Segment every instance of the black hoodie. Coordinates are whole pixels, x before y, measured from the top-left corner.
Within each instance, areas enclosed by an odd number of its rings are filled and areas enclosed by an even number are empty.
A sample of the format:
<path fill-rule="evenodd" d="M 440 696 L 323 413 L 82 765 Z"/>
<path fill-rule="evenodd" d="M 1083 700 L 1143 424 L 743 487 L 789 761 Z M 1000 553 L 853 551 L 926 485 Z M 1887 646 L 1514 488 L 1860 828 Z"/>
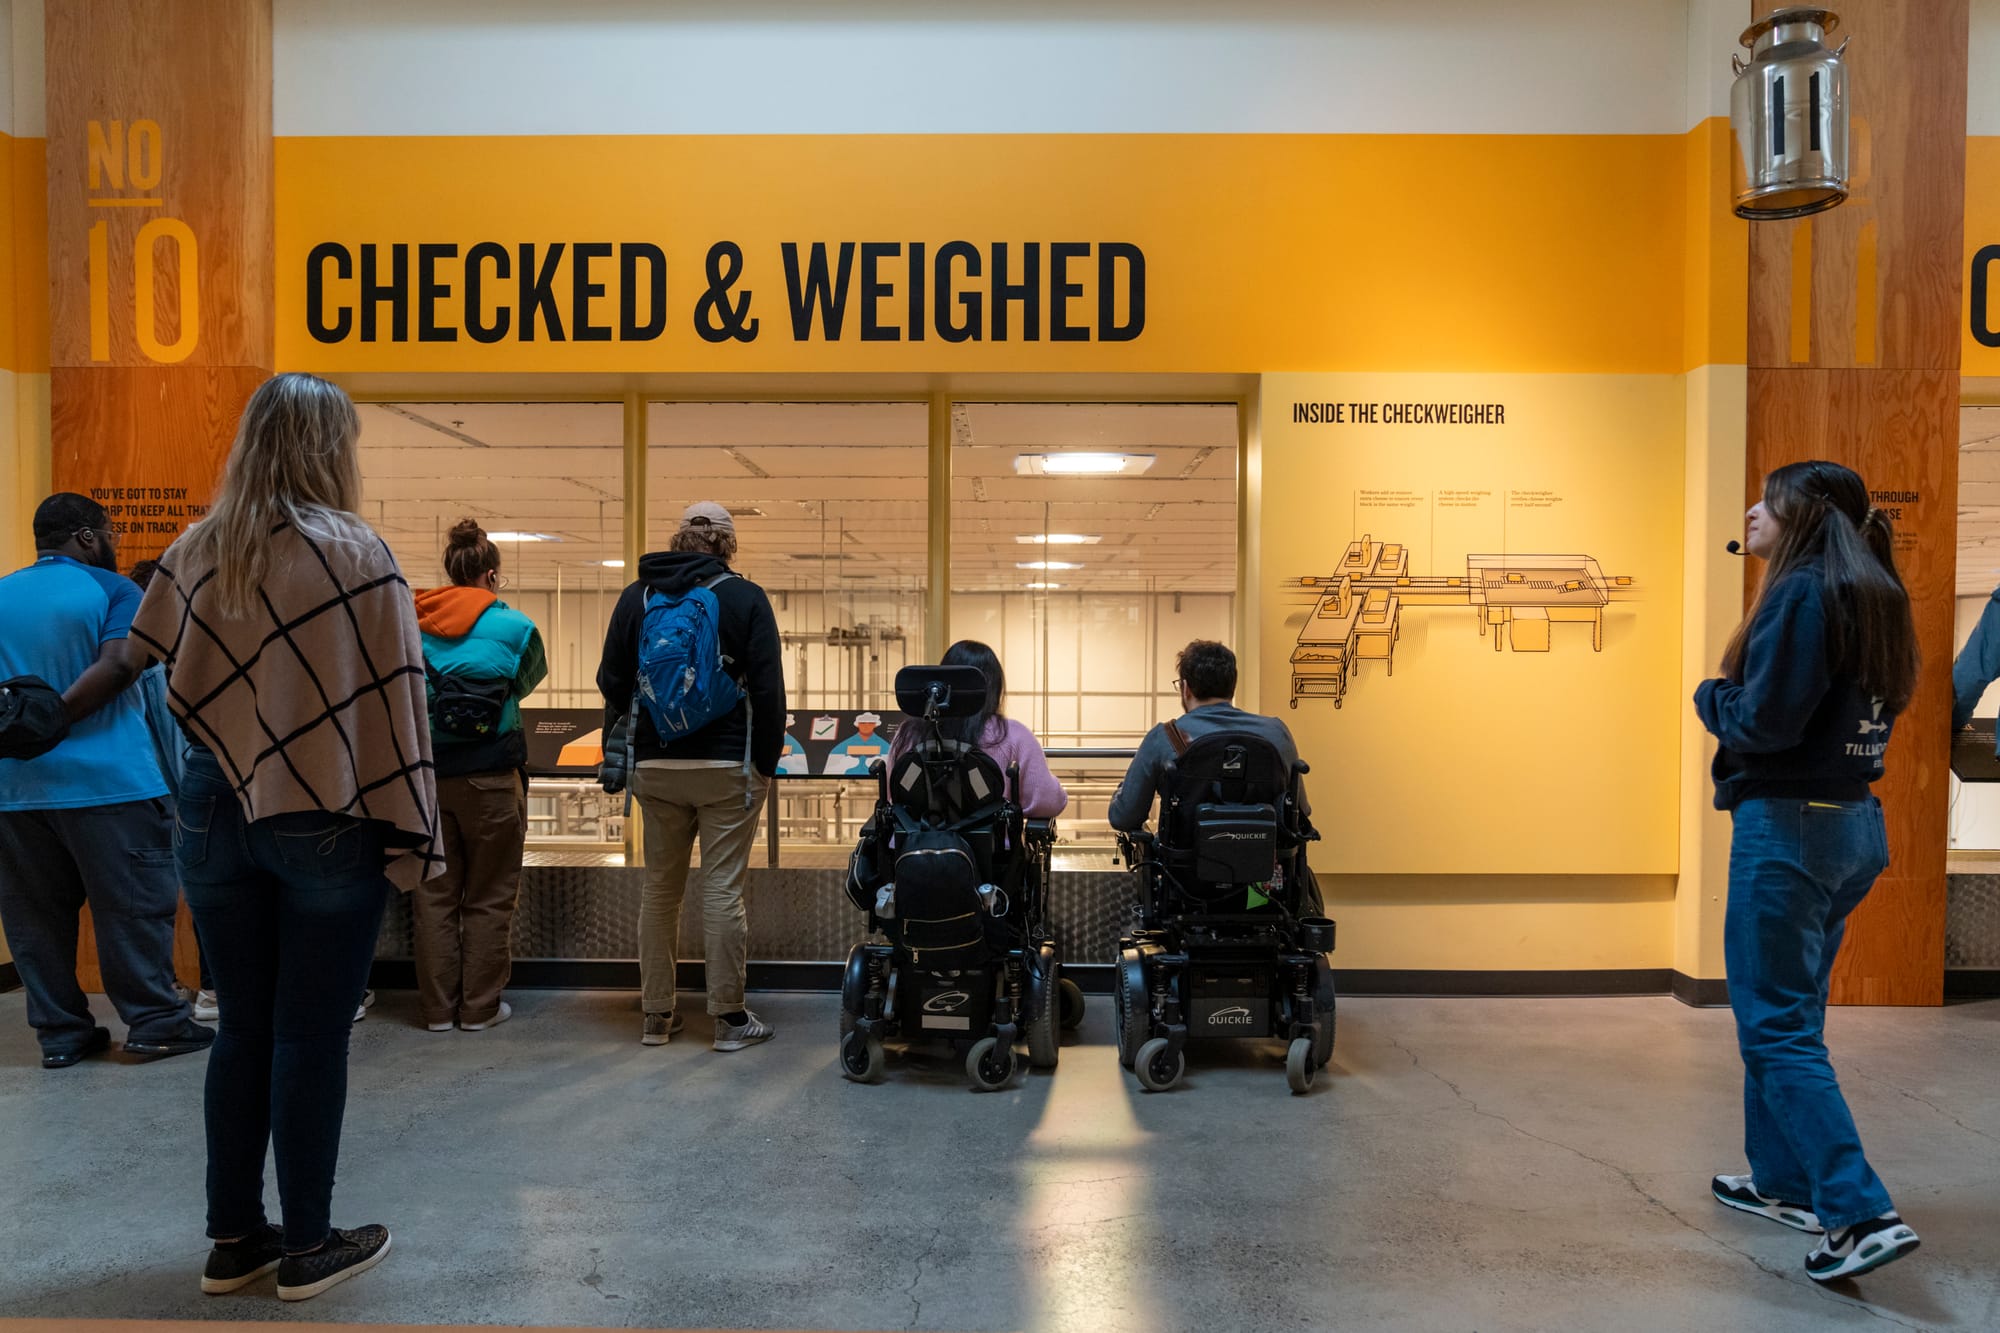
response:
<path fill-rule="evenodd" d="M 716 583 L 721 653 L 730 660 L 730 670 L 747 689 L 747 697 L 730 712 L 691 734 L 663 746 L 643 705 L 636 708 L 633 759 L 742 760 L 748 730 L 751 761 L 759 775 L 772 776 L 782 751 L 785 709 L 782 648 L 770 600 L 759 586 L 739 576 Z M 729 569 L 722 560 L 704 553 L 656 552 L 641 557 L 638 579 L 623 591 L 610 617 L 597 682 L 606 702 L 605 725 L 607 735 L 619 717 L 633 710 L 647 591 L 678 595 Z"/>

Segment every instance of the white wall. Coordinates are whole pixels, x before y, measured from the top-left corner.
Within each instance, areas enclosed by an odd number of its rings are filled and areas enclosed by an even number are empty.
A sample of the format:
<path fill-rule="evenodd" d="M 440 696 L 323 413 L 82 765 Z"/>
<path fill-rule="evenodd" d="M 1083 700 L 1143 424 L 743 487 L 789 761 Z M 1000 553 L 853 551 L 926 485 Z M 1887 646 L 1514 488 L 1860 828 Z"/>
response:
<path fill-rule="evenodd" d="M 1981 136 L 2000 135 L 2000 0 L 1970 0 L 1968 64 L 1967 134 Z"/>
<path fill-rule="evenodd" d="M 701 0 L 670 6 L 636 0 L 500 0 L 473 7 L 460 0 L 276 0 L 274 122 L 277 135 L 369 135 L 1119 132 L 1262 133 L 1678 133 L 1687 128 L 1690 0 L 1342 0 L 1244 0 L 1221 6 L 1188 0 L 925 4 L 912 0 L 832 7 L 770 0 Z"/>
<path fill-rule="evenodd" d="M 43 137 L 46 131 L 43 0 L 0 0 L 4 5 L 9 33 L 8 58 L 0 75 L 6 86 L 5 95 L 0 99 L 10 122 L 0 129 L 17 137 Z"/>

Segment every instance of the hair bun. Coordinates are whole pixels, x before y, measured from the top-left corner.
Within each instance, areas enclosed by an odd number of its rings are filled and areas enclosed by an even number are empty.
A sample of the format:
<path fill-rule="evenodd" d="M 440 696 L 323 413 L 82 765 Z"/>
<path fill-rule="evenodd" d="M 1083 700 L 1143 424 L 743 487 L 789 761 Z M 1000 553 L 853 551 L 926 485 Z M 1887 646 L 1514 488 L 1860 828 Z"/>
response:
<path fill-rule="evenodd" d="M 453 547 L 475 548 L 486 541 L 486 533 L 476 519 L 466 518 L 457 523 L 450 531 L 448 537 L 449 545 Z"/>

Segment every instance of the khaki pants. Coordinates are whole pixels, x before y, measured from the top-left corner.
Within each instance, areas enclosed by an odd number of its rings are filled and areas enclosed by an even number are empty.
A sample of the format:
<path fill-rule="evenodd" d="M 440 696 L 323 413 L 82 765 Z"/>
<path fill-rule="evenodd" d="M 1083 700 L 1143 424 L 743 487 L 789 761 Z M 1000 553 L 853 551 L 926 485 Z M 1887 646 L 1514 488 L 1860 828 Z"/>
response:
<path fill-rule="evenodd" d="M 485 1023 L 495 1017 L 512 970 L 511 927 L 518 896 L 525 836 L 526 795 L 518 773 L 508 771 L 437 779 L 437 789 L 445 873 L 420 883 L 412 892 L 417 980 L 423 1022 Z"/>
<path fill-rule="evenodd" d="M 738 768 L 672 769 L 638 767 L 632 775 L 632 788 L 644 819 L 646 873 L 638 924 L 643 1007 L 647 1013 L 669 1013 L 674 1008 L 682 906 L 690 875 L 689 856 L 698 833 L 701 849 L 697 888 L 702 909 L 708 1014 L 727 1014 L 744 1008 L 747 930 L 744 896 L 748 860 L 769 780 Z"/>

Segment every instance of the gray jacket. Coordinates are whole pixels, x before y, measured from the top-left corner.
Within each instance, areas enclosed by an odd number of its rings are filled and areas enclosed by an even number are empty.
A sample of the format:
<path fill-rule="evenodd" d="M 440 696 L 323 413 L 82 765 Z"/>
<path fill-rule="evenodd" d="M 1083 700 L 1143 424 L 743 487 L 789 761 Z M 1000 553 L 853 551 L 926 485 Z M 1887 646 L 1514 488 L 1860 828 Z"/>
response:
<path fill-rule="evenodd" d="M 1153 727 L 1146 735 L 1111 802 L 1108 817 L 1113 829 L 1133 832 L 1143 827 L 1151 816 L 1162 774 L 1176 756 L 1164 723 Z M 1177 719 L 1181 731 L 1190 741 L 1215 732 L 1245 732 L 1270 742 L 1288 765 L 1298 760 L 1296 746 L 1286 724 L 1277 718 L 1243 711 L 1230 702 L 1202 704 Z M 1310 813 L 1302 782 L 1299 797 L 1301 813 Z"/>

